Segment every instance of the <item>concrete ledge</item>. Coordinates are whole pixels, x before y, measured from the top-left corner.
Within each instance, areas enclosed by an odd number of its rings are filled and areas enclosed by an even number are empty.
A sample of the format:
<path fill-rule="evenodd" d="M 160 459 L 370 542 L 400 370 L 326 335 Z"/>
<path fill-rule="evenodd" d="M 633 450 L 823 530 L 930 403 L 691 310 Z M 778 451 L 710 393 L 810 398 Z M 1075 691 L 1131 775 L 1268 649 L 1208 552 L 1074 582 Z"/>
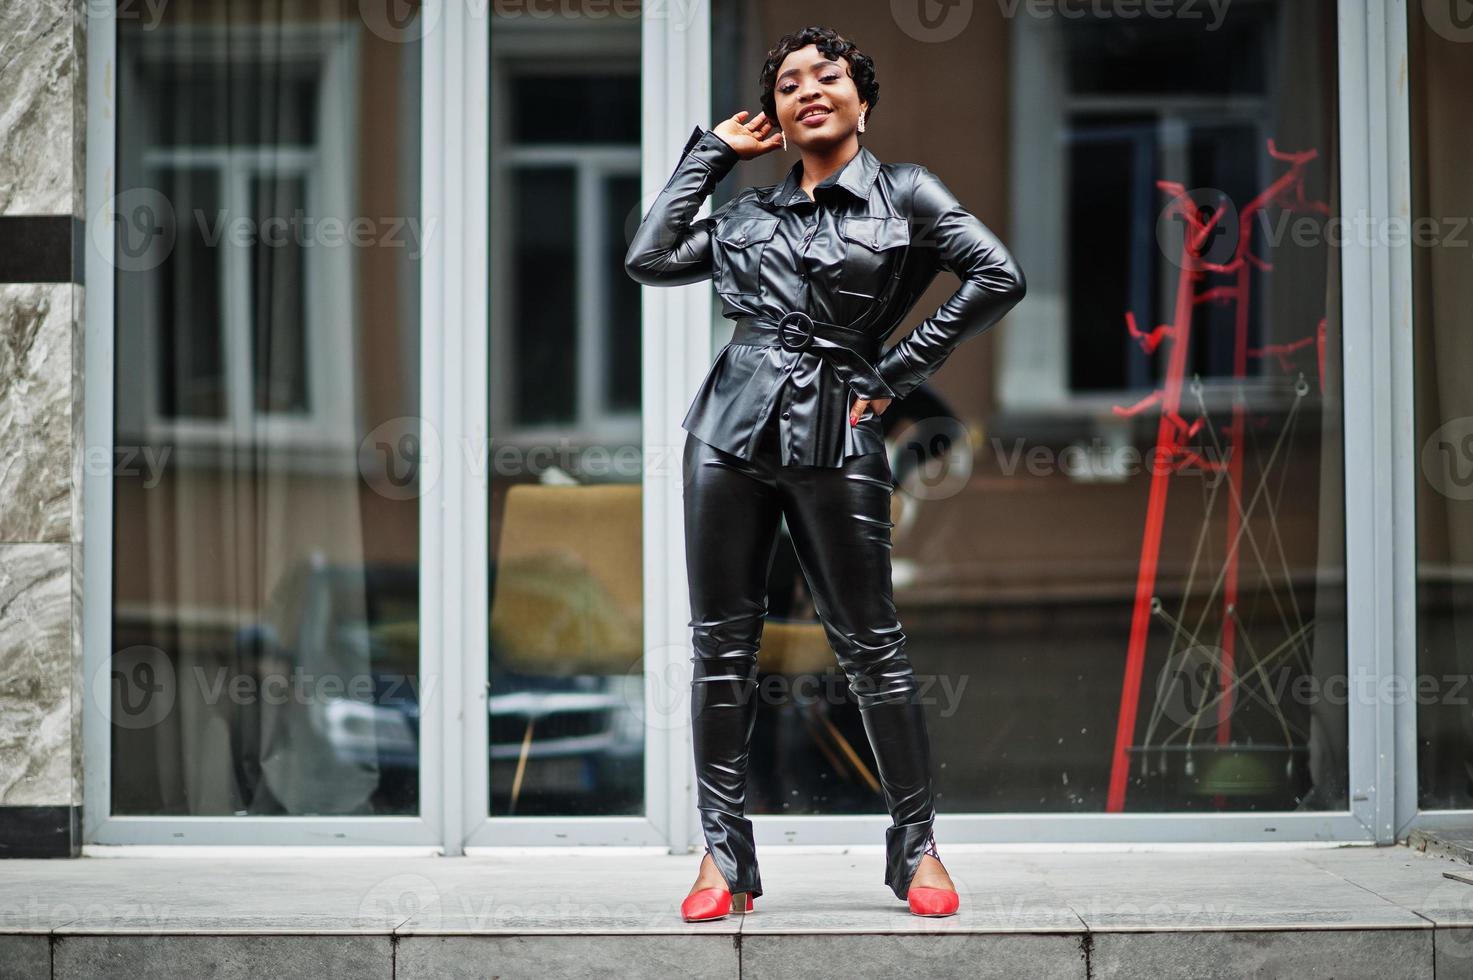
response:
<path fill-rule="evenodd" d="M 939 920 L 914 917 L 883 885 L 883 853 L 878 845 L 816 853 L 768 846 L 761 854 L 765 892 L 753 914 L 702 924 L 683 923 L 677 913 L 698 861 L 697 855 L 572 853 L 465 857 L 364 857 L 160 858 L 0 861 L 0 978 L 178 977 L 440 980 L 530 977 L 869 977 L 1130 978 L 1327 978 L 1473 977 L 1473 886 L 1444 877 L 1449 862 L 1402 847 L 1284 848 L 1225 847 L 1152 851 L 1033 851 L 943 845 L 941 854 L 963 897 L 960 914 Z"/>
<path fill-rule="evenodd" d="M 1460 827 L 1439 828 L 1428 827 L 1410 831 L 1407 843 L 1410 848 L 1434 856 L 1441 857 L 1466 864 L 1473 864 L 1473 830 Z"/>

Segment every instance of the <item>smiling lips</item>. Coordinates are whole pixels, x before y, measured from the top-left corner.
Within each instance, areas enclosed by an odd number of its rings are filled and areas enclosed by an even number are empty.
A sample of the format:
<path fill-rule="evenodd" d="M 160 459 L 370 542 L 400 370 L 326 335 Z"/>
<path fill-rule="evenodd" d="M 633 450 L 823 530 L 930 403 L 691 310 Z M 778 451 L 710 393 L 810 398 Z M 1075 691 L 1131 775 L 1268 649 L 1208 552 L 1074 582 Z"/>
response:
<path fill-rule="evenodd" d="M 832 114 L 832 110 L 825 106 L 811 106 L 803 109 L 798 118 L 799 122 L 805 125 L 819 125 Z"/>

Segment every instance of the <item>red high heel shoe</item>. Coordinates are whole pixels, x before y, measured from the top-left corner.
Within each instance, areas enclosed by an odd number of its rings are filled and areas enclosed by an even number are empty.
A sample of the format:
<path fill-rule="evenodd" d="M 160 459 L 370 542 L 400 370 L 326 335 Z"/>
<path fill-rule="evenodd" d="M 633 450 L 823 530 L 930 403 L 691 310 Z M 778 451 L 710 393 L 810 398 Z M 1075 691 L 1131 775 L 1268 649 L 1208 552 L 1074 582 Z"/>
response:
<path fill-rule="evenodd" d="M 747 892 L 731 893 L 727 887 L 716 886 L 698 890 L 688 895 L 682 903 L 681 910 L 682 918 L 686 921 L 705 921 L 721 919 L 732 913 L 745 914 L 753 911 L 754 896 Z M 705 850 L 709 854 L 709 846 Z"/>
<path fill-rule="evenodd" d="M 907 900 L 911 913 L 919 916 L 940 917 L 955 914 L 959 907 L 959 896 L 957 892 L 945 889 L 921 886 L 912 886 L 907 891 Z M 930 835 L 924 852 L 940 862 L 933 835 Z"/>
<path fill-rule="evenodd" d="M 726 887 L 712 887 L 699 890 L 687 896 L 681 907 L 682 918 L 686 921 L 702 921 L 722 919 L 731 913 L 745 914 L 752 911 L 753 898 L 750 893 L 742 892 L 733 894 Z"/>

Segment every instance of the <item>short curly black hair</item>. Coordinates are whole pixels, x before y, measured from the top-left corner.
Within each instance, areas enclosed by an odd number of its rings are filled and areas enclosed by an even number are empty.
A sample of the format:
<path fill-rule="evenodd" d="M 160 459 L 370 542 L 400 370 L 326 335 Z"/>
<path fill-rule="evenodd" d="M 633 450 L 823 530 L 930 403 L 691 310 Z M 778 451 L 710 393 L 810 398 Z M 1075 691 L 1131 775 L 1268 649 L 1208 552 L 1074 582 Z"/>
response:
<path fill-rule="evenodd" d="M 879 87 L 872 58 L 860 51 L 854 43 L 828 27 L 810 26 L 783 36 L 769 52 L 759 80 L 760 101 L 767 118 L 779 129 L 774 94 L 776 75 L 787 55 L 812 43 L 828 58 L 836 60 L 842 57 L 849 63 L 848 73 L 853 80 L 861 100 L 867 103 L 866 122 L 871 117 L 879 96 Z"/>

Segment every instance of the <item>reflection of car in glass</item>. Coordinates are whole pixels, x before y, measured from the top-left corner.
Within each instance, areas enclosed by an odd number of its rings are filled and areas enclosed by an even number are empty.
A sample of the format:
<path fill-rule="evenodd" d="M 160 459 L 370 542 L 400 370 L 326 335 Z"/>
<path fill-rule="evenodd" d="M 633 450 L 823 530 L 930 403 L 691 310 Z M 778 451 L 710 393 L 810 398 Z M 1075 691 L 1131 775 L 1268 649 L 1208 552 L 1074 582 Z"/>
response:
<path fill-rule="evenodd" d="M 643 674 L 611 675 L 540 676 L 492 668 L 489 701 L 492 813 L 527 813 L 546 808 L 583 813 L 625 813 L 641 811 L 643 795 Z M 568 797 L 579 798 L 570 808 Z"/>
<path fill-rule="evenodd" d="M 381 783 L 373 801 L 376 812 L 417 812 L 421 680 L 419 672 L 419 575 L 416 567 L 394 564 L 343 566 L 304 563 L 280 581 L 261 623 L 241 633 L 242 649 L 256 651 L 262 673 L 307 677 L 308 689 L 322 694 L 305 704 L 312 732 L 331 748 L 331 759 L 344 766 L 377 767 Z M 582 813 L 637 812 L 643 797 L 643 675 L 637 672 L 613 675 L 548 675 L 498 669 L 493 655 L 488 688 L 489 747 L 493 814 L 512 812 L 529 813 L 547 807 Z M 445 693 L 452 703 L 459 693 L 448 688 Z"/>

